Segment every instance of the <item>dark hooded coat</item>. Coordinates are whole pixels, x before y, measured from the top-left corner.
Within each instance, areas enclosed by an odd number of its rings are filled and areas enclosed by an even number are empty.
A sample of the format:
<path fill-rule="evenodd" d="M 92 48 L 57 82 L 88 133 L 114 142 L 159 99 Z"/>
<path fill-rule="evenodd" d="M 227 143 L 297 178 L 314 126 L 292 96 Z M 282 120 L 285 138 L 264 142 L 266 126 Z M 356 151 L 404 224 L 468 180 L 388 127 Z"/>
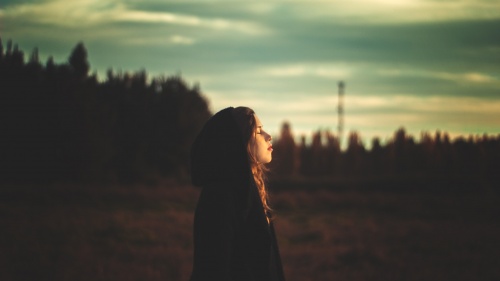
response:
<path fill-rule="evenodd" d="M 202 187 L 194 218 L 194 257 L 191 281 L 284 281 L 282 266 L 272 222 L 268 224 L 260 197 L 251 173 L 246 148 L 237 124 L 232 115 L 232 107 L 223 110 L 214 115 L 205 125 L 192 146 L 191 165 L 192 181 L 194 185 Z"/>

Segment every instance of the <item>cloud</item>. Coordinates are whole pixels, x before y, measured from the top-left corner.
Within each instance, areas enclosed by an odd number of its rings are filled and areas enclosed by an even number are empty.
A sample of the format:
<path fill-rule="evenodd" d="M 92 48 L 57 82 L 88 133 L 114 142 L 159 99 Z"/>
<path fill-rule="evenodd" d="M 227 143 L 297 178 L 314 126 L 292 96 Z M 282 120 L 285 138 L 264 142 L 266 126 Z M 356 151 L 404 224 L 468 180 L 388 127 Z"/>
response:
<path fill-rule="evenodd" d="M 15 4 L 5 7 L 4 17 L 6 20 L 32 22 L 44 24 L 51 24 L 59 26 L 71 26 L 75 27 L 80 26 L 85 26 L 92 24 L 101 23 L 106 20 L 105 16 L 110 9 L 105 6 L 106 1 L 92 1 L 78 0 L 72 1 L 57 0 L 38 3 L 31 3 Z"/>
<path fill-rule="evenodd" d="M 457 73 L 421 70 L 399 69 L 381 69 L 376 72 L 381 76 L 398 77 L 421 77 L 434 78 L 448 81 L 452 81 L 456 83 L 498 83 L 499 81 L 497 78 L 489 74 L 484 73 L 474 72 Z"/>
<path fill-rule="evenodd" d="M 456 97 L 434 96 L 429 97 L 402 95 L 389 96 L 391 97 L 367 96 L 346 96 L 346 106 L 350 108 L 355 108 L 357 112 L 369 111 L 375 109 L 381 109 L 395 111 L 409 111 L 424 115 L 428 113 L 460 113 L 465 115 L 469 113 L 492 114 L 496 112 L 500 112 L 500 100 L 489 100 L 470 97 Z"/>
<path fill-rule="evenodd" d="M 230 31 L 239 32 L 248 35 L 261 35 L 269 33 L 268 29 L 257 23 L 246 21 L 236 20 L 232 20 L 221 18 L 205 18 L 198 16 L 185 14 L 166 12 L 158 12 L 135 10 L 131 9 L 121 2 L 109 0 L 76 0 L 72 1 L 58 0 L 54 0 L 41 3 L 27 3 L 7 6 L 2 14 L 3 19 L 15 21 L 21 21 L 54 25 L 61 27 L 78 28 L 101 25 L 109 23 L 120 22 L 151 23 L 160 23 L 193 27 L 217 31 Z"/>
<path fill-rule="evenodd" d="M 255 98 L 259 96 L 255 92 L 243 90 L 234 90 L 229 92 L 225 91 L 208 91 L 204 93 L 209 99 L 211 101 L 210 106 L 211 111 L 215 113 L 216 112 L 227 107 L 248 106 L 254 109 L 258 114 L 260 111 L 259 109 L 267 108 L 271 101 L 265 99 Z"/>
<path fill-rule="evenodd" d="M 177 35 L 175 35 L 170 37 L 170 42 L 174 43 L 175 44 L 187 45 L 191 45 L 196 41 L 193 39 L 188 37 Z"/>
<path fill-rule="evenodd" d="M 349 24 L 374 24 L 419 23 L 432 22 L 455 21 L 476 19 L 488 20 L 500 18 L 500 2 L 496 1 L 480 0 L 460 0 L 452 1 L 430 0 L 423 1 L 419 0 L 407 0 L 403 1 L 393 0 L 353 0 L 351 1 L 333 1 L 329 2 L 325 1 L 317 2 L 299 2 L 295 8 L 295 13 L 305 18 L 311 19 L 319 17 L 340 23 Z M 304 5 L 308 5 L 310 9 L 304 9 Z"/>
<path fill-rule="evenodd" d="M 228 30 L 241 32 L 250 35 L 261 35 L 269 32 L 265 28 L 257 24 L 250 22 L 223 19 L 221 18 L 210 18 L 208 19 L 196 16 L 163 12 L 131 11 L 123 7 L 122 9 L 113 11 L 111 17 L 116 21 L 143 22 L 164 23 L 206 28 L 214 30 Z"/>
<path fill-rule="evenodd" d="M 252 1 L 248 2 L 244 1 L 246 2 L 246 6 L 243 7 L 249 12 L 252 13 L 259 15 L 265 15 L 270 13 L 276 10 L 277 6 L 278 6 L 277 3 L 273 3 L 270 1 L 262 1 L 264 2 Z"/>
<path fill-rule="evenodd" d="M 344 105 L 348 114 L 369 114 L 398 113 L 408 112 L 412 114 L 424 115 L 430 113 L 460 113 L 465 115 L 470 113 L 479 114 L 494 114 L 500 112 L 500 100 L 487 100 L 478 98 L 474 98 L 435 96 L 428 97 L 408 95 L 383 96 L 369 95 L 346 95 L 344 98 Z M 336 108 L 338 104 L 338 99 L 336 95 L 325 96 L 305 97 L 288 101 L 280 101 L 280 107 L 273 106 L 274 110 L 282 113 L 289 112 L 296 114 L 302 113 L 315 114 L 336 114 Z"/>
<path fill-rule="evenodd" d="M 304 64 L 290 64 L 275 66 L 266 67 L 259 70 L 262 75 L 267 75 L 277 77 L 288 77 L 309 76 L 313 76 L 326 78 L 333 79 L 345 79 L 351 77 L 352 72 L 352 68 L 343 63 L 315 64 L 306 63 Z"/>
<path fill-rule="evenodd" d="M 497 79 L 491 76 L 485 74 L 470 72 L 472 73 L 466 73 L 462 75 L 463 79 L 467 81 L 474 82 L 482 83 L 483 82 L 492 82 L 497 80 Z"/>
<path fill-rule="evenodd" d="M 167 37 L 161 36 L 160 37 L 156 36 L 141 36 L 143 37 L 136 36 L 132 37 L 127 37 L 120 41 L 126 44 L 141 46 L 150 46 L 154 45 L 158 46 L 165 45 L 163 46 L 174 45 L 192 45 L 196 43 L 196 39 L 188 37 L 179 35 L 175 35 Z"/>
<path fill-rule="evenodd" d="M 497 79 L 487 74 L 484 74 L 475 72 L 459 73 L 438 72 L 430 75 L 444 80 L 448 80 L 453 81 L 459 83 L 467 82 L 478 83 L 486 83 L 495 82 L 498 80 Z"/>

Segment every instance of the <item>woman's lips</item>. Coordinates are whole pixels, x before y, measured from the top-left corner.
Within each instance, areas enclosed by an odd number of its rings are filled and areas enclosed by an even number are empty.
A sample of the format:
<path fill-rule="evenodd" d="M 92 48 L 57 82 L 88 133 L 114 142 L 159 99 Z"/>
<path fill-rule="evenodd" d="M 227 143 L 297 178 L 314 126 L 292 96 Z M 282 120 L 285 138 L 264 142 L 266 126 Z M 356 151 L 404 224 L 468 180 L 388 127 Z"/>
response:
<path fill-rule="evenodd" d="M 269 145 L 268 151 L 273 151 L 273 149 L 272 144 L 270 147 Z"/>

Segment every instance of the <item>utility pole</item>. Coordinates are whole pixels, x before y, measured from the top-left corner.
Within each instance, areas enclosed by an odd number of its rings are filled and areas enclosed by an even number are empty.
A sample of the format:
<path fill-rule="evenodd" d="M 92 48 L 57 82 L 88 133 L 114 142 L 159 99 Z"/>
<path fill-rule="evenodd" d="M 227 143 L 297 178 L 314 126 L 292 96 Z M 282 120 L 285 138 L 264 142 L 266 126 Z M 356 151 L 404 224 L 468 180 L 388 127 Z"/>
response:
<path fill-rule="evenodd" d="M 345 83 L 341 80 L 338 84 L 338 105 L 337 109 L 338 113 L 338 128 L 337 126 L 338 132 L 338 137 L 339 145 L 340 147 L 342 141 L 344 128 L 344 97 Z"/>

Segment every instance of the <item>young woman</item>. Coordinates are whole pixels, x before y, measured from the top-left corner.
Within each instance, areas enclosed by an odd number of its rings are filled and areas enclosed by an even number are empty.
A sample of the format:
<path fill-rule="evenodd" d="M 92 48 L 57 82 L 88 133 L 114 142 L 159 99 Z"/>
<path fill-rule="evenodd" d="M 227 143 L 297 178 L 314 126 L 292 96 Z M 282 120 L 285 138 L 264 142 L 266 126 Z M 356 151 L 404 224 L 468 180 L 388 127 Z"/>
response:
<path fill-rule="evenodd" d="M 202 187 L 194 218 L 194 260 L 191 281 L 285 281 L 284 277 L 265 186 L 263 178 L 264 165 L 272 160 L 271 136 L 263 130 L 262 124 L 251 108 L 241 107 L 234 108 L 230 107 L 216 113 L 205 125 L 192 146 L 191 165 L 192 181 L 194 185 Z"/>

